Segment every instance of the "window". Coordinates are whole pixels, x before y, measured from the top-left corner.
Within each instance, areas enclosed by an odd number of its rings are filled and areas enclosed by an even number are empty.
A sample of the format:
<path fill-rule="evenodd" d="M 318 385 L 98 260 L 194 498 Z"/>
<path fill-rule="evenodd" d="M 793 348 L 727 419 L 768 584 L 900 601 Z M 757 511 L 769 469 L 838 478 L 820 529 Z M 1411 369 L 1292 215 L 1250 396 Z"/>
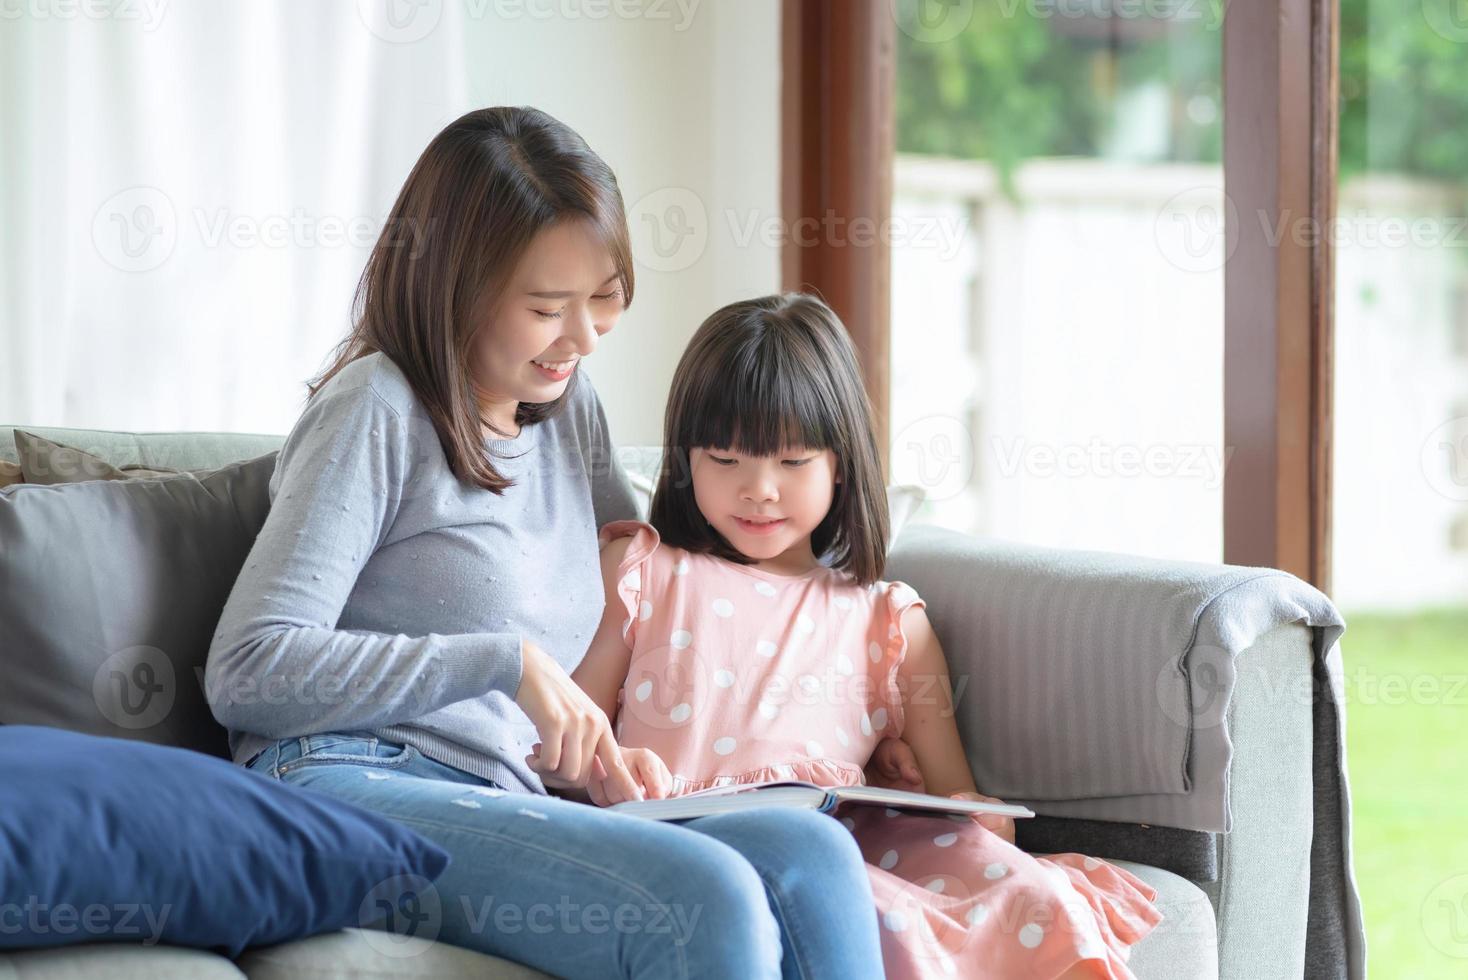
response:
<path fill-rule="evenodd" d="M 1222 560 L 1224 195 L 1222 174 L 1221 31 L 1203 5 L 1054 5 L 983 2 L 949 6 L 945 17 L 917 16 L 929 5 L 897 5 L 898 19 L 891 312 L 891 468 L 893 481 L 922 484 L 929 496 L 919 519 L 967 531 L 1055 546 L 1095 548 L 1195 560 Z"/>

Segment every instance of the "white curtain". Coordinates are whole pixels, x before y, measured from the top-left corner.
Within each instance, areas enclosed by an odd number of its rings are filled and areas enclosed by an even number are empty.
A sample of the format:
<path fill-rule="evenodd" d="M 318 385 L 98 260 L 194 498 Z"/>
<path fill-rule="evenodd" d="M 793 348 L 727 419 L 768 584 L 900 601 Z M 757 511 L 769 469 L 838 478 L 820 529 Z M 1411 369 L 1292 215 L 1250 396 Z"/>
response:
<path fill-rule="evenodd" d="M 348 4 L 173 3 L 154 10 L 139 1 L 98 19 L 52 4 L 0 22 L 0 178 L 1 420 L 9 423 L 135 429 L 159 425 L 204 429 L 284 432 L 300 409 L 303 381 L 348 326 L 352 287 L 398 185 L 429 137 L 469 104 L 457 32 L 445 25 L 413 45 L 386 43 L 368 28 L 373 11 Z"/>
<path fill-rule="evenodd" d="M 636 209 L 693 193 L 707 220 L 707 246 L 677 268 L 639 266 L 635 306 L 589 364 L 621 443 L 656 442 L 668 378 L 686 337 L 717 304 L 778 287 L 778 247 L 732 237 L 729 229 L 778 215 L 778 0 L 622 0 L 612 5 L 545 0 L 116 0 L 98 15 L 92 3 L 0 0 L 0 424 L 142 430 L 288 432 L 303 404 L 304 386 L 349 327 L 351 297 L 371 243 L 412 164 L 436 131 L 470 108 L 498 104 L 537 104 L 577 129 L 617 172 L 630 212 L 635 254 L 649 257 L 656 221 Z"/>

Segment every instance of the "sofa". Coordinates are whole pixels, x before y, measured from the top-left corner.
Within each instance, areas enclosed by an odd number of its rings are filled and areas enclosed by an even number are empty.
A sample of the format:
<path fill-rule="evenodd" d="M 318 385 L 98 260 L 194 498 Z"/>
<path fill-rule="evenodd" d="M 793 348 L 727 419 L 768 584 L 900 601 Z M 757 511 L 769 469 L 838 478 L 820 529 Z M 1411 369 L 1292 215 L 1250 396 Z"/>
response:
<path fill-rule="evenodd" d="M 1340 966 L 1351 955 L 1353 921 L 1328 949 L 1311 912 L 1312 839 L 1317 837 L 1318 707 L 1310 698 L 1280 697 L 1280 691 L 1311 689 L 1319 656 L 1318 636 L 1306 622 L 1261 623 L 1236 655 L 1220 725 L 1227 729 L 1226 800 L 1231 821 L 1227 833 L 1164 825 L 1161 821 L 1093 819 L 1058 799 L 1011 795 L 1038 812 L 1034 821 L 1020 821 L 1020 845 L 1036 853 L 1075 850 L 1112 860 L 1154 886 L 1164 921 L 1131 951 L 1130 966 L 1140 978 L 1249 978 L 1361 973 L 1359 963 Z M 1002 595 L 995 582 L 1010 569 L 1043 566 L 1049 583 L 1045 608 L 1071 625 L 1101 630 L 1129 610 L 1068 601 L 1072 585 L 1096 580 L 1096 556 L 991 542 L 917 524 L 904 528 L 890 556 L 888 578 L 903 578 L 924 594 L 954 677 L 972 676 L 977 695 L 958 698 L 957 711 L 971 759 L 984 757 L 977 737 L 1000 704 L 986 679 L 1009 654 L 1001 637 L 1031 635 L 1021 622 L 1012 630 L 986 628 L 979 643 L 963 620 L 972 595 Z M 510 962 L 445 944 L 413 940 L 388 960 L 360 929 L 348 929 L 267 948 L 248 949 L 234 961 L 206 950 L 104 943 L 0 954 L 0 979 L 109 976 L 114 978 L 309 977 L 528 977 L 542 974 Z M 114 466 L 199 471 L 271 452 L 283 442 L 280 436 L 200 433 L 135 433 L 25 427 L 29 431 L 94 454 Z M 1170 564 L 1110 555 L 1106 560 L 1143 584 L 1166 577 Z M 1065 730 L 1105 731 L 1129 723 L 1125 717 L 1074 718 L 1087 704 L 1083 696 L 1068 703 Z M 16 460 L 10 428 L 0 428 L 0 459 Z M 1042 682 L 1063 693 L 1071 670 L 1053 670 Z M 1038 738 L 1028 748 L 1040 758 L 1067 750 Z M 1079 646 L 1054 656 L 1084 658 L 1089 651 Z M 1006 610 L 989 605 L 983 615 L 1002 620 Z M 976 763 L 979 788 L 1000 795 L 985 779 Z M 1218 570 L 1196 566 L 1187 573 L 1204 576 Z M 32 719 L 0 718 L 0 723 L 21 723 Z M 23 494 L 24 485 L 0 492 Z M 1179 651 L 1163 651 L 1171 663 Z"/>

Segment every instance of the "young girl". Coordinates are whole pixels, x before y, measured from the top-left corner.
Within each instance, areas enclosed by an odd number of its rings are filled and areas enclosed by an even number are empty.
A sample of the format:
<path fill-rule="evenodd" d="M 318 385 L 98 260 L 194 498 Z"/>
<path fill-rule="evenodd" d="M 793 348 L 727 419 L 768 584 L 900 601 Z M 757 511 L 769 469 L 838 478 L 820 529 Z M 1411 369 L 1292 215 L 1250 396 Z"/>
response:
<path fill-rule="evenodd" d="M 980 799 L 954 721 L 945 658 L 916 592 L 904 583 L 881 581 L 889 519 L 869 409 L 853 347 L 835 313 L 813 296 L 793 294 L 739 302 L 717 312 L 700 327 L 678 365 L 665 419 L 667 455 L 651 508 L 651 523 L 616 521 L 600 529 L 607 604 L 601 627 L 573 677 L 611 718 L 627 765 L 648 797 L 676 796 L 716 786 L 795 778 L 823 785 L 857 785 L 877 743 L 890 734 L 909 742 L 930 793 Z M 888 977 L 1128 977 L 1129 948 L 1161 922 L 1154 889 L 1122 868 L 1078 854 L 1030 855 L 1016 847 L 1010 819 L 907 815 L 874 807 L 845 807 L 841 818 L 863 848 L 877 904 Z M 589 791 L 596 802 L 615 802 L 596 780 Z"/>

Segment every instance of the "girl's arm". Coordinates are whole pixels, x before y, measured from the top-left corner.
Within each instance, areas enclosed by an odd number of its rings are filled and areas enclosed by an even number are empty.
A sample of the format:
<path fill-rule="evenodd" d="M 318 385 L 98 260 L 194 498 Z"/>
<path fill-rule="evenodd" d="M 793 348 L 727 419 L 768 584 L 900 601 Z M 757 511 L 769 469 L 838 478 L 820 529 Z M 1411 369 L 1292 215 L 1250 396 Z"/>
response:
<path fill-rule="evenodd" d="M 905 724 L 901 736 L 912 748 L 929 794 L 945 796 L 960 792 L 977 792 L 956 725 L 949 677 L 944 654 L 923 607 L 912 604 L 903 613 L 903 631 L 908 639 L 907 655 L 898 670 L 904 705 Z"/>
<path fill-rule="evenodd" d="M 912 748 L 929 794 L 948 797 L 957 796 L 992 802 L 1003 802 L 978 792 L 956 725 L 950 682 L 944 653 L 923 607 L 912 604 L 903 613 L 903 631 L 908 639 L 908 653 L 899 668 L 899 685 L 903 696 L 905 723 L 901 737 Z M 975 815 L 975 820 L 1011 843 L 1016 840 L 1013 818 L 992 814 Z"/>
<path fill-rule="evenodd" d="M 629 536 L 612 540 L 601 550 L 601 565 L 605 597 L 605 608 L 600 624 L 583 659 L 572 673 L 572 678 L 601 708 L 611 724 L 615 726 L 617 711 L 617 696 L 627 676 L 630 662 L 630 652 L 622 637 L 622 623 L 626 613 L 617 590 L 617 569 L 633 539 Z"/>

